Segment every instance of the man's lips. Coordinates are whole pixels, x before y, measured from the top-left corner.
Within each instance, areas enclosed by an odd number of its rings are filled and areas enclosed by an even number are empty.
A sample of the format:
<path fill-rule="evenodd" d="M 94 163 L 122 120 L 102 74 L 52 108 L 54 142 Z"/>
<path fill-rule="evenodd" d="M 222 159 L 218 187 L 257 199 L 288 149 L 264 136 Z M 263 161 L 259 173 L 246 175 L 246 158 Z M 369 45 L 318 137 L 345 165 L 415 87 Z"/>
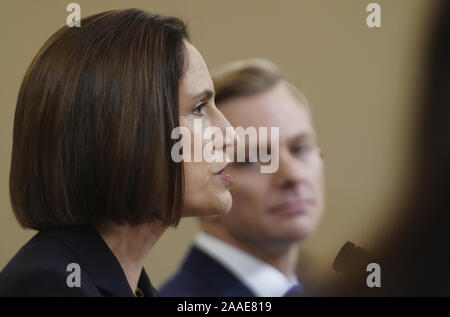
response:
<path fill-rule="evenodd" d="M 306 199 L 301 198 L 293 200 L 292 200 L 280 203 L 270 208 L 270 211 L 274 213 L 291 214 L 291 215 L 296 214 L 300 214 L 306 212 L 314 203 L 314 199 Z"/>

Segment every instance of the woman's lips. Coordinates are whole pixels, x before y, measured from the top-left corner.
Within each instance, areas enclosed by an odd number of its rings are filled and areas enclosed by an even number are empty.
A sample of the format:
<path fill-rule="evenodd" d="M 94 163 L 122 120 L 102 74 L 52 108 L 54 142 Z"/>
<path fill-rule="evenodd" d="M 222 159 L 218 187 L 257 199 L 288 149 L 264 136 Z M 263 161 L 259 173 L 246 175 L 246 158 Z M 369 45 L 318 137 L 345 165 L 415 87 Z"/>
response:
<path fill-rule="evenodd" d="M 233 179 L 230 175 L 225 173 L 225 170 L 230 163 L 227 163 L 224 168 L 223 168 L 218 172 L 214 174 L 222 177 L 228 181 L 228 182 L 233 183 Z"/>
<path fill-rule="evenodd" d="M 222 171 L 218 174 L 216 174 L 222 177 L 231 183 L 233 183 L 233 178 L 229 175 L 227 174 L 223 171 Z"/>

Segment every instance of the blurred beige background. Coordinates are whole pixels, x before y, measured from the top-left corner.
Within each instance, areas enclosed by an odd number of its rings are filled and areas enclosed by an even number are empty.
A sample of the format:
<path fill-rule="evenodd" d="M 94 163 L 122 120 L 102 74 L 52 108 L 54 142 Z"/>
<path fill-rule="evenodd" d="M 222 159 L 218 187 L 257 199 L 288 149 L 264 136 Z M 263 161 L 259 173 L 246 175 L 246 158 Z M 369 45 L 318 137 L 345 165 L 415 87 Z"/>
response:
<path fill-rule="evenodd" d="M 253 57 L 265 57 L 279 65 L 285 76 L 303 91 L 311 102 L 320 144 L 325 154 L 327 207 L 323 223 L 315 236 L 302 243 L 300 261 L 300 273 L 311 282 L 319 281 L 330 272 L 332 262 L 341 246 L 349 240 L 369 249 L 384 233 L 396 217 L 398 204 L 408 181 L 408 169 L 412 159 L 409 150 L 415 144 L 409 139 L 415 116 L 415 96 L 420 87 L 421 57 L 434 1 L 428 0 L 339 0 L 242 1 L 174 0 L 133 1 L 115 0 L 79 0 L 82 17 L 110 9 L 136 7 L 159 13 L 178 16 L 188 23 L 193 41 L 205 58 L 210 68 L 232 60 Z M 64 10 L 71 1 L 53 0 L 0 0 L 1 71 L 0 76 L 1 103 L 0 124 L 2 146 L 0 156 L 0 269 L 35 232 L 20 228 L 13 216 L 9 201 L 8 183 L 14 111 L 18 90 L 25 71 L 35 54 L 49 36 L 65 23 L 68 13 Z M 196 220 L 184 219 L 178 229 L 169 229 L 152 252 L 145 267 L 157 287 L 174 272 L 198 229 Z M 366 24 L 366 5 L 374 1 L 381 5 L 382 28 L 369 29 Z"/>

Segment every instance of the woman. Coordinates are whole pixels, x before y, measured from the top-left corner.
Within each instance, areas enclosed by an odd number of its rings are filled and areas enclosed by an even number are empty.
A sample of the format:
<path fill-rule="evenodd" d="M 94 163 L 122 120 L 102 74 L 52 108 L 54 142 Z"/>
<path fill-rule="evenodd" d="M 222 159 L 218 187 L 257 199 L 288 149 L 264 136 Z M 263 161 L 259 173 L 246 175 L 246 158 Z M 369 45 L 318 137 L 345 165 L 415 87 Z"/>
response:
<path fill-rule="evenodd" d="M 0 273 L 0 296 L 157 296 L 143 268 L 144 261 L 155 243 L 168 226 L 176 226 L 182 216 L 201 216 L 228 211 L 231 206 L 230 183 L 222 172 L 227 163 L 175 163 L 171 157 L 171 147 L 178 141 L 170 139 L 172 130 L 180 125 L 192 130 L 194 119 L 202 120 L 203 127 L 215 126 L 223 130 L 230 124 L 214 105 L 213 85 L 203 58 L 189 40 L 184 24 L 176 18 L 155 15 L 136 9 L 102 12 L 81 20 L 81 28 L 63 27 L 48 40 L 34 59 L 25 76 L 19 93 L 15 115 L 10 180 L 10 195 L 14 213 L 21 226 L 39 231 L 13 258 Z M 232 142 L 227 139 L 221 144 L 216 144 L 215 151 L 224 151 Z"/>

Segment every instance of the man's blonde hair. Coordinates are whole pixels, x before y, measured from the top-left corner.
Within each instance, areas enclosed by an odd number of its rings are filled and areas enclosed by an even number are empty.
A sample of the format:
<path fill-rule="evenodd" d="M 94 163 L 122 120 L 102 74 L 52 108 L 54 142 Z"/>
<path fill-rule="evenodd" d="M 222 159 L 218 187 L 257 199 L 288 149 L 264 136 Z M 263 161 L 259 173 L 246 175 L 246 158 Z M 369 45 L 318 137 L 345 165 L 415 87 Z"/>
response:
<path fill-rule="evenodd" d="M 233 98 L 253 95 L 265 92 L 276 86 L 278 83 L 283 83 L 288 89 L 300 102 L 307 110 L 310 116 L 311 114 L 309 103 L 301 91 L 282 77 L 279 69 L 276 65 L 269 61 L 264 59 L 248 59 L 233 62 L 214 68 L 211 72 L 216 92 L 215 101 L 218 106 L 222 103 Z"/>

